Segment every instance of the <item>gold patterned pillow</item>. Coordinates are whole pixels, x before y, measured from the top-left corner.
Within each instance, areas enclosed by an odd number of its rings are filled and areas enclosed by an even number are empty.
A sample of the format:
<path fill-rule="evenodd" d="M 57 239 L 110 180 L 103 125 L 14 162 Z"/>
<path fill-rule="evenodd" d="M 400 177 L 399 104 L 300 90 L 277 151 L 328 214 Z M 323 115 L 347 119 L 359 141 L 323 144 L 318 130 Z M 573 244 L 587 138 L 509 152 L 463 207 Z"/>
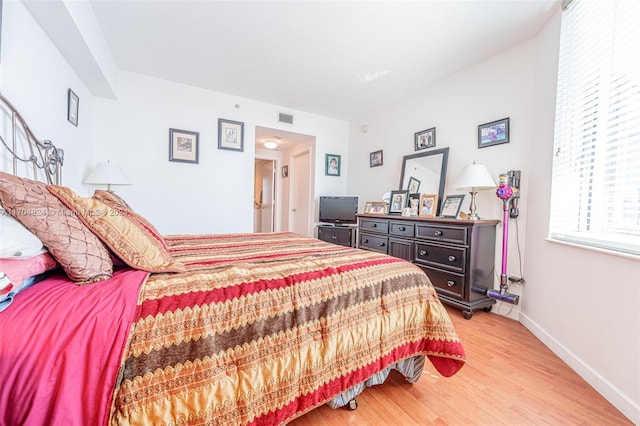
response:
<path fill-rule="evenodd" d="M 15 218 L 40 239 L 43 244 L 60 264 L 70 279 L 80 284 L 89 283 L 109 279 L 112 275 L 113 266 L 108 251 L 102 242 L 76 217 L 75 213 L 66 208 L 59 200 L 47 191 L 46 184 L 0 172 L 0 201 L 7 212 Z"/>
<path fill-rule="evenodd" d="M 165 251 L 169 251 L 164 239 L 159 231 L 145 218 L 136 212 L 118 195 L 112 192 L 101 190 L 96 190 L 94 193 L 93 198 L 98 200 L 117 210 L 125 212 L 135 221 L 141 226 L 145 228 L 153 237 L 161 243 Z"/>
<path fill-rule="evenodd" d="M 90 229 L 121 259 L 128 265 L 134 268 L 150 272 L 184 272 L 186 268 L 180 263 L 175 261 L 159 241 L 150 234 L 148 230 L 123 210 L 114 208 L 94 198 L 80 197 L 68 188 L 49 184 L 48 190 L 67 206 L 76 212 L 81 221 Z"/>

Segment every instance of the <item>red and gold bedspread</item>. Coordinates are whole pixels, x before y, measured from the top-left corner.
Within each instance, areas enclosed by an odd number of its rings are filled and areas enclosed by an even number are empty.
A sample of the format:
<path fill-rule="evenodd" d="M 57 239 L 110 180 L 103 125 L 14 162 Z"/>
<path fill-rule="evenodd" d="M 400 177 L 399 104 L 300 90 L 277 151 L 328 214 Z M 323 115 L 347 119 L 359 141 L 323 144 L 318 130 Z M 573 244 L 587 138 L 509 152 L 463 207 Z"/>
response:
<path fill-rule="evenodd" d="M 143 285 L 115 393 L 111 419 L 113 424 L 280 424 L 298 416 L 399 360 L 418 354 L 426 354 L 441 374 L 451 376 L 465 363 L 464 351 L 450 320 L 425 274 L 411 263 L 373 252 L 352 249 L 289 233 L 232 235 L 170 236 L 166 240 L 173 256 L 187 266 L 188 272 L 176 274 L 152 274 Z"/>

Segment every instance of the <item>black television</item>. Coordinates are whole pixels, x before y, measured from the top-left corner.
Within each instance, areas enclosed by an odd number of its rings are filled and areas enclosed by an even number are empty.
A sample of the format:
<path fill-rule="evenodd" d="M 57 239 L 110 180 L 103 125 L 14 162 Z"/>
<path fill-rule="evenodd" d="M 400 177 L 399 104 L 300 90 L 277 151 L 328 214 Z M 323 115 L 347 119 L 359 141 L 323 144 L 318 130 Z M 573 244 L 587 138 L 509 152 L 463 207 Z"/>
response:
<path fill-rule="evenodd" d="M 330 223 L 335 225 L 352 224 L 356 224 L 357 220 L 356 216 L 358 207 L 358 197 L 352 196 L 320 196 L 319 203 L 319 222 L 324 223 Z"/>

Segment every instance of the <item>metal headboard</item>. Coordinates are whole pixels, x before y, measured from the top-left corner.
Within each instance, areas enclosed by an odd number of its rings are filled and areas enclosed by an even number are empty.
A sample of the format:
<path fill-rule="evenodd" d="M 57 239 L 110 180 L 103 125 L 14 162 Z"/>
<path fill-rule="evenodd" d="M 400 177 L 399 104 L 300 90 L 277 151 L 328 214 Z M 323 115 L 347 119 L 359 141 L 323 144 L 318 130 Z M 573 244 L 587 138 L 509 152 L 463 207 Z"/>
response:
<path fill-rule="evenodd" d="M 56 147 L 51 141 L 47 140 L 40 141 L 35 136 L 24 119 L 14 106 L 0 93 L 0 105 L 3 113 L 9 116 L 11 124 L 11 134 L 8 135 L 10 143 L 5 140 L 4 132 L 0 133 L 0 140 L 5 149 L 10 153 L 12 160 L 12 167 L 14 176 L 18 174 L 18 162 L 31 163 L 33 170 L 33 179 L 38 181 L 38 169 L 43 171 L 47 184 L 62 184 L 62 169 L 64 158 L 64 151 Z M 21 157 L 18 152 L 18 141 L 27 144 L 28 153 L 25 157 Z"/>

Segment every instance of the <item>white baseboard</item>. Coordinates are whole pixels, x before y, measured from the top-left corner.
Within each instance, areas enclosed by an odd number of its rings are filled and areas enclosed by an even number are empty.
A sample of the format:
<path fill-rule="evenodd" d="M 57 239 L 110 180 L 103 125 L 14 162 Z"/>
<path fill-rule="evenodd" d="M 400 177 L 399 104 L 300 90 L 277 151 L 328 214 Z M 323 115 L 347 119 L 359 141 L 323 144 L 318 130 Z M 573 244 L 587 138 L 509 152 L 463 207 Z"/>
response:
<path fill-rule="evenodd" d="M 534 321 L 522 312 L 519 312 L 519 321 L 561 359 L 566 363 L 581 377 L 631 421 L 636 425 L 640 425 L 640 406 L 592 369 L 579 358 L 551 336 Z"/>

